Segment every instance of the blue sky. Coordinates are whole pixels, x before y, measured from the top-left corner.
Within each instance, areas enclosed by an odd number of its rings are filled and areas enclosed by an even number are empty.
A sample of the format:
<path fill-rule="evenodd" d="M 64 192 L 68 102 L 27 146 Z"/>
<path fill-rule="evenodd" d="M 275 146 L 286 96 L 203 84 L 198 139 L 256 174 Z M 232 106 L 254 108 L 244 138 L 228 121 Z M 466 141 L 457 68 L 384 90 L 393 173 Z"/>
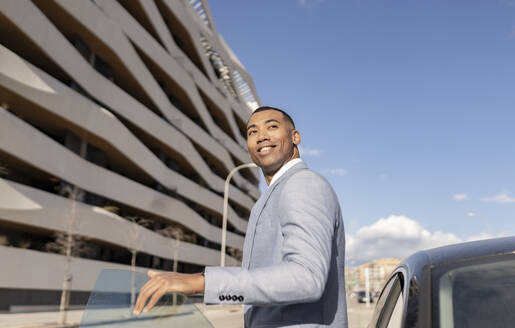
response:
<path fill-rule="evenodd" d="M 408 255 L 392 246 L 402 244 L 411 250 L 484 236 L 515 235 L 515 0 L 275 0 L 259 1 L 225 0 L 209 2 L 216 27 L 253 77 L 262 103 L 283 108 L 291 113 L 302 136 L 303 156 L 309 166 L 327 177 L 339 195 L 349 239 L 350 257 L 355 264 L 375 257 Z M 358 252 L 362 245 L 381 244 L 368 254 Z M 390 249 L 377 241 L 390 239 Z"/>

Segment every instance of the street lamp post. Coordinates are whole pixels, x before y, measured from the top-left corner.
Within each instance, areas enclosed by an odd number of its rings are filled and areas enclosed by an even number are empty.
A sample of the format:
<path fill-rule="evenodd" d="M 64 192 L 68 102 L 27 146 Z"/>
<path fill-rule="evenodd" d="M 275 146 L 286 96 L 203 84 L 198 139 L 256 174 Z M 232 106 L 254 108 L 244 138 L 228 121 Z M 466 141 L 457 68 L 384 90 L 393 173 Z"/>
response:
<path fill-rule="evenodd" d="M 253 163 L 249 163 L 247 164 L 243 164 L 238 166 L 231 170 L 227 177 L 225 181 L 224 196 L 223 216 L 222 231 L 221 255 L 220 262 L 220 266 L 224 267 L 225 265 L 226 238 L 227 225 L 228 207 L 228 199 L 230 183 L 230 180 L 232 177 L 238 170 L 246 168 L 257 167 L 257 165 Z"/>

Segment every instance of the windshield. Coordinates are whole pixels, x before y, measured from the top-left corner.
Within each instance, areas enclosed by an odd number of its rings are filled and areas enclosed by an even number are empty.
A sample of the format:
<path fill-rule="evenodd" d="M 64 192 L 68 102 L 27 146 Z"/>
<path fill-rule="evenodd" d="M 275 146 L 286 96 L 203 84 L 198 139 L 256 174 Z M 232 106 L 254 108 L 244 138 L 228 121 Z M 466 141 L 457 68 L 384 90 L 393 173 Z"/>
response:
<path fill-rule="evenodd" d="M 435 320 L 434 324 L 439 323 L 439 328 L 467 327 L 471 328 L 478 327 L 512 327 L 515 320 L 515 255 L 491 257 L 472 262 L 464 262 L 440 268 L 436 271 L 433 279 L 435 288 L 433 296 Z"/>
<path fill-rule="evenodd" d="M 146 274 L 122 270 L 103 270 L 97 279 L 81 321 L 80 327 L 113 327 L 117 328 L 126 327 L 134 328 L 139 327 L 212 327 L 208 320 L 202 315 L 195 305 L 182 294 L 174 294 L 166 295 L 151 311 L 136 316 L 132 314 L 132 306 L 137 298 L 139 289 L 149 280 Z"/>

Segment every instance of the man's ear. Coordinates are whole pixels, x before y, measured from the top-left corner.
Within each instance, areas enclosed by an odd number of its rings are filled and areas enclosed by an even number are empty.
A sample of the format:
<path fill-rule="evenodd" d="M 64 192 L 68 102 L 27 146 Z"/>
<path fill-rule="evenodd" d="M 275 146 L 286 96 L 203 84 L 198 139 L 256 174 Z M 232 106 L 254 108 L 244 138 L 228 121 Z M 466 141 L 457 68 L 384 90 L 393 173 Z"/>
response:
<path fill-rule="evenodd" d="M 301 141 L 301 139 L 300 132 L 294 129 L 292 131 L 292 141 L 294 145 L 299 145 Z"/>

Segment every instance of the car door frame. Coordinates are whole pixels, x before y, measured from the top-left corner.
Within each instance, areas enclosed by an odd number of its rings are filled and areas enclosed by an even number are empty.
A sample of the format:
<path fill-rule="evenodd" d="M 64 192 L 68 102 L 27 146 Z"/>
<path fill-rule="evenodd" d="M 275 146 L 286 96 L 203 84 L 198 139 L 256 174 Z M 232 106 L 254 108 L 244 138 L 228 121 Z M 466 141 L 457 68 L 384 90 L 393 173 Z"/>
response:
<path fill-rule="evenodd" d="M 400 293 L 402 294 L 403 304 L 402 314 L 401 327 L 404 327 L 404 323 L 406 314 L 407 301 L 408 301 L 407 285 L 409 285 L 407 282 L 408 278 L 407 267 L 402 266 L 395 269 L 389 276 L 383 287 L 381 294 L 376 302 L 376 309 L 374 312 L 376 315 L 377 307 L 381 303 L 379 302 L 383 295 L 384 290 L 393 279 L 397 279 L 401 285 L 400 288 Z M 394 292 L 393 288 L 388 291 L 388 295 L 385 296 L 386 298 L 385 302 L 380 310 L 379 314 L 372 319 L 376 319 L 375 323 L 371 322 L 368 328 L 385 328 L 387 327 L 396 304 L 398 297 L 398 293 L 394 300 L 391 299 L 392 292 Z M 385 319 L 385 311 L 388 311 L 387 319 Z M 393 306 L 386 306 L 392 304 L 389 302 L 393 302 Z"/>

